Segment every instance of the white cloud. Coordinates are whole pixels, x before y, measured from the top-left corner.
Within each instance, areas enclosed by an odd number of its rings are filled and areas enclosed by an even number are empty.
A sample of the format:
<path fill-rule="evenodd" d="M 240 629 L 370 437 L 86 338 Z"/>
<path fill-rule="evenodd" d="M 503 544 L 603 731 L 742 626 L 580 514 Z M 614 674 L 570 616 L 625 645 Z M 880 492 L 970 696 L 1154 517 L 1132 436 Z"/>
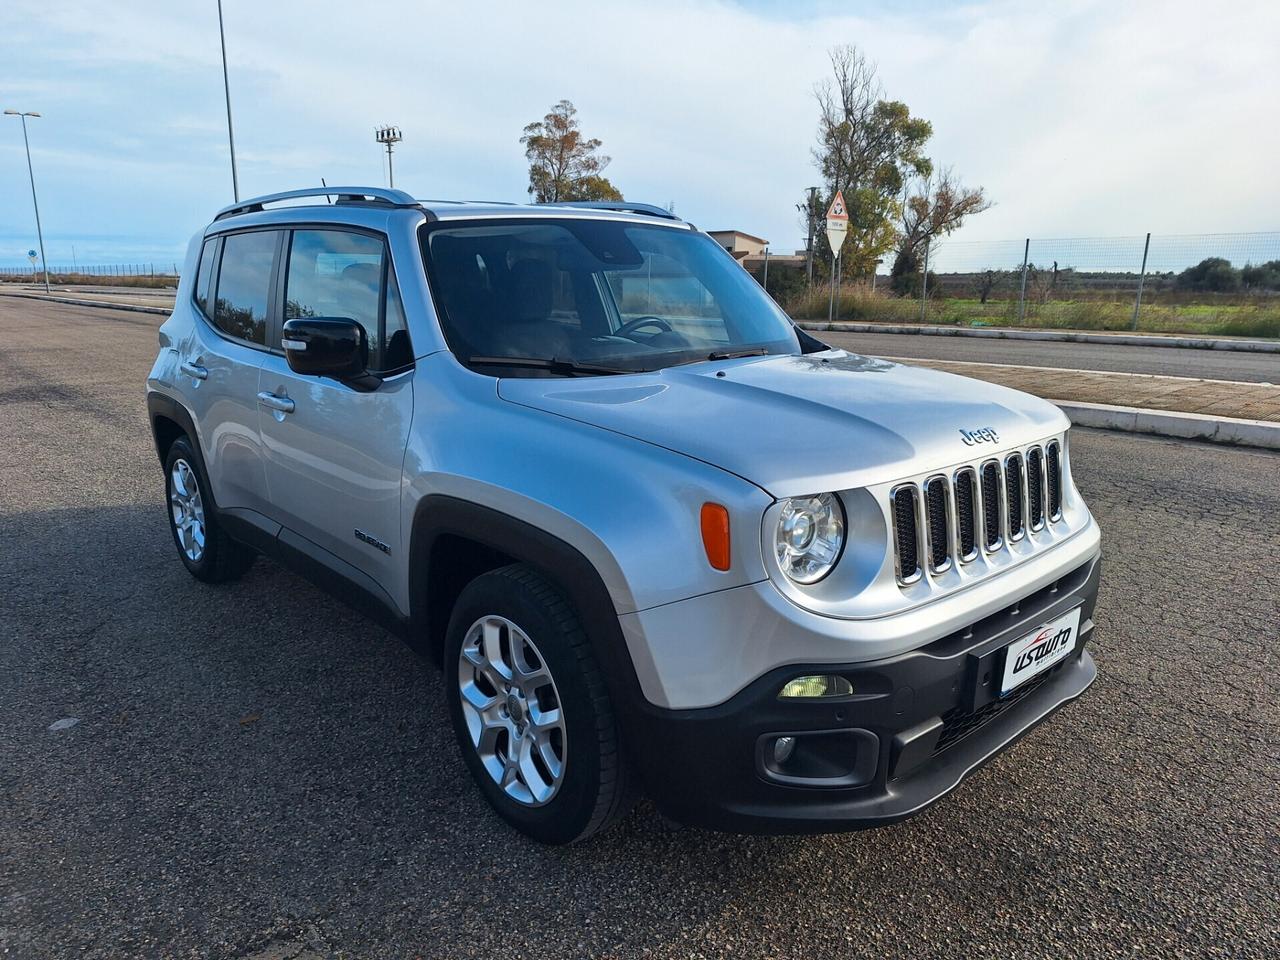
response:
<path fill-rule="evenodd" d="M 1273 229 L 1280 225 L 1280 193 L 1271 188 L 1280 153 L 1274 105 L 1280 86 L 1280 5 L 1264 2 L 1235 4 L 1062 2 L 1040 7 L 1004 2 L 910 7 L 910 13 L 820 5 L 805 16 L 793 5 L 762 12 L 714 0 L 456 4 L 224 1 L 242 191 L 256 193 L 319 181 L 383 182 L 383 160 L 371 132 L 378 122 L 398 122 L 407 137 L 396 155 L 397 181 L 422 196 L 523 199 L 526 179 L 519 130 L 563 96 L 575 100 L 585 127 L 615 159 L 608 173 L 629 197 L 666 203 L 705 228 L 735 226 L 767 236 L 782 250 L 801 242 L 793 204 L 816 178 L 809 155 L 814 125 L 813 83 L 826 73 L 826 48 L 833 42 L 856 42 L 878 63 L 887 91 L 934 124 L 933 155 L 988 191 L 998 205 L 964 230 L 960 239 Z M 47 214 L 66 233 L 145 233 L 164 243 L 195 228 L 229 193 L 215 6 L 146 2 L 116 4 L 19 2 L 5 16 L 14 27 L 0 39 L 0 102 L 47 113 L 32 125 L 33 149 Z M 0 234 L 26 226 L 25 175 L 12 139 L 0 139 Z"/>

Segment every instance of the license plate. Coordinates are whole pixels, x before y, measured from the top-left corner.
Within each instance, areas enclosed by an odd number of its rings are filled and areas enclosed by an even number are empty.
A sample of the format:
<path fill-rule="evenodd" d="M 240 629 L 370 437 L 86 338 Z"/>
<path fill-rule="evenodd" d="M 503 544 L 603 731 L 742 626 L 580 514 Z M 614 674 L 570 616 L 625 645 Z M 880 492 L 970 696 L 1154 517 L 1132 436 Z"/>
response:
<path fill-rule="evenodd" d="M 1077 608 L 1007 645 L 1001 692 L 1002 696 L 1066 658 L 1075 649 L 1081 610 Z"/>

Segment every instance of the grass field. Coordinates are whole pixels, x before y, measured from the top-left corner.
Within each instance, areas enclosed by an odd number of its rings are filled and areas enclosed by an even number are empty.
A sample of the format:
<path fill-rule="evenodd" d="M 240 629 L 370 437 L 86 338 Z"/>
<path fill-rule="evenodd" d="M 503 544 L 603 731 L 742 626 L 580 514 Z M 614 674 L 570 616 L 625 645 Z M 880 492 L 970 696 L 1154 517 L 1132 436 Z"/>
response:
<path fill-rule="evenodd" d="M 1023 318 L 1019 321 L 1017 300 L 989 300 L 984 304 L 977 299 L 953 298 L 930 299 L 922 313 L 920 300 L 901 298 L 872 291 L 862 286 L 846 286 L 839 293 L 835 318 L 848 321 L 934 324 L 964 326 L 1020 326 L 1037 328 L 1114 331 L 1131 329 L 1133 300 L 1051 300 L 1041 303 L 1028 300 Z M 1280 338 L 1280 298 L 1268 298 L 1277 302 L 1233 303 L 1146 303 L 1142 306 L 1137 330 L 1148 332 Z M 817 288 L 793 299 L 784 306 L 794 319 L 827 320 L 829 290 Z"/>
<path fill-rule="evenodd" d="M 178 277 L 171 275 L 103 275 L 76 273 L 58 273 L 50 272 L 49 277 L 50 284 L 65 285 L 87 285 L 154 289 L 177 288 Z M 43 275 L 39 273 L 34 280 L 31 275 L 0 277 L 0 282 L 20 284 L 43 283 Z"/>

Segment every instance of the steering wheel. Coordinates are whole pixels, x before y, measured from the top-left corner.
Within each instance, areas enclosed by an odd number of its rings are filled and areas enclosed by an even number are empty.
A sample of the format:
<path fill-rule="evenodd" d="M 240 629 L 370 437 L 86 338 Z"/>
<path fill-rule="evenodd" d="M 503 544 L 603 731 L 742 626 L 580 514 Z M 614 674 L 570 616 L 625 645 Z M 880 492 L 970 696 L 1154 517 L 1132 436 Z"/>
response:
<path fill-rule="evenodd" d="M 633 332 L 645 326 L 656 326 L 660 332 L 672 332 L 672 328 L 669 322 L 660 317 L 649 315 L 635 318 L 623 324 L 614 332 L 614 336 L 630 337 Z"/>

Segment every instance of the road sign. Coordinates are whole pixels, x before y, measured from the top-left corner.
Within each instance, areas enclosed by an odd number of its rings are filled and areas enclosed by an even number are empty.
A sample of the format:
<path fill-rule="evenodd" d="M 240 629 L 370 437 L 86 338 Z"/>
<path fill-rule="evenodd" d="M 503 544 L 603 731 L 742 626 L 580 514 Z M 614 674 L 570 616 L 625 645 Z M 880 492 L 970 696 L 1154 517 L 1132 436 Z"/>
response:
<path fill-rule="evenodd" d="M 33 249 L 29 249 L 27 253 L 27 257 L 32 263 L 34 265 L 37 259 L 37 252 Z"/>
<path fill-rule="evenodd" d="M 838 191 L 827 213 L 826 222 L 826 234 L 834 256 L 838 257 L 848 229 L 848 215 L 841 191 Z"/>

